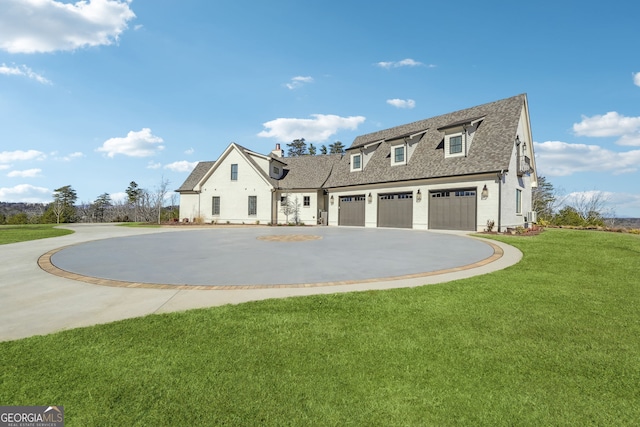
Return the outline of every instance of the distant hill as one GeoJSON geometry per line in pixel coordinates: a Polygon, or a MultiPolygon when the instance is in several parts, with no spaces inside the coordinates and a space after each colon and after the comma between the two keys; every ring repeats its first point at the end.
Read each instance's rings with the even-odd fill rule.
{"type": "Polygon", "coordinates": [[[604,222],[612,227],[621,228],[627,228],[640,229],[640,218],[608,218],[604,222]]]}
{"type": "Polygon", "coordinates": [[[36,215],[42,215],[46,210],[48,204],[38,203],[18,203],[0,202],[0,213],[7,217],[23,212],[27,214],[30,217],[36,215]]]}

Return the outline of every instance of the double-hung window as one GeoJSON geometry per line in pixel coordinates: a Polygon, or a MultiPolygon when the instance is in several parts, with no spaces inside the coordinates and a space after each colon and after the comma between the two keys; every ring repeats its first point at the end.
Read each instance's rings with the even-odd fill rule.
{"type": "Polygon", "coordinates": [[[212,199],[212,215],[220,215],[220,197],[218,196],[213,196],[212,199]]]}
{"type": "Polygon", "coordinates": [[[449,154],[457,154],[462,153],[462,135],[457,135],[455,136],[451,136],[449,139],[449,154]]]}
{"type": "Polygon", "coordinates": [[[257,215],[257,196],[248,196],[248,215],[257,215]]]}
{"type": "Polygon", "coordinates": [[[522,190],[518,189],[516,189],[516,214],[521,214],[522,212],[522,190]]]}
{"type": "Polygon", "coordinates": [[[231,180],[233,181],[237,181],[238,177],[238,164],[231,164],[231,180]]]}
{"type": "Polygon", "coordinates": [[[305,207],[309,207],[310,205],[310,196],[304,196],[303,199],[303,206],[305,207]]]}
{"type": "Polygon", "coordinates": [[[405,161],[405,148],[404,146],[394,147],[394,163],[398,164],[399,163],[404,163],[405,161]]]}
{"type": "Polygon", "coordinates": [[[362,155],[363,154],[359,153],[357,154],[353,154],[351,157],[351,171],[357,171],[362,170],[362,155]]]}

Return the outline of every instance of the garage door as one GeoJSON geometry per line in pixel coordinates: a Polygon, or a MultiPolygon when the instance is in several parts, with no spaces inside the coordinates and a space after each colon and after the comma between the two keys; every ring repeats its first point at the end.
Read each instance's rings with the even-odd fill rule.
{"type": "Polygon", "coordinates": [[[429,229],[435,229],[458,230],[465,230],[476,231],[476,189],[464,189],[462,190],[451,190],[430,192],[429,205],[429,229]]]}
{"type": "Polygon", "coordinates": [[[356,195],[354,196],[340,196],[339,201],[339,213],[338,224],[345,226],[365,226],[365,195],[356,195]]]}
{"type": "Polygon", "coordinates": [[[378,227],[412,228],[413,224],[413,194],[409,192],[407,193],[384,194],[378,195],[378,227]]]}

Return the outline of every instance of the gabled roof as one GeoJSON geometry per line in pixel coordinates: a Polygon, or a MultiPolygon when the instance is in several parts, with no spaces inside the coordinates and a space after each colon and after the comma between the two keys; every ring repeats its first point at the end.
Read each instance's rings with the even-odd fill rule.
{"type": "Polygon", "coordinates": [[[277,186],[281,189],[318,189],[323,188],[333,169],[334,165],[338,163],[341,159],[342,155],[338,154],[331,154],[327,155],[308,155],[293,157],[289,157],[282,159],[286,164],[283,177],[279,180],[277,186]]]}
{"type": "Polygon", "coordinates": [[[521,95],[392,128],[356,137],[350,149],[383,140],[371,155],[364,170],[356,172],[350,172],[349,156],[345,156],[335,167],[325,185],[328,188],[367,184],[475,174],[504,170],[508,170],[510,160],[522,110],[526,103],[526,94],[521,95]],[[441,129],[449,128],[452,123],[460,125],[485,117],[476,130],[467,156],[445,158],[441,144],[445,135],[441,129]],[[390,158],[391,146],[389,142],[402,136],[416,133],[428,129],[415,146],[415,150],[405,166],[391,166],[390,158]]]}
{"type": "Polygon", "coordinates": [[[214,161],[203,161],[198,163],[191,173],[180,187],[174,191],[179,192],[189,192],[193,191],[195,187],[209,170],[212,168],[215,163],[214,161]]]}
{"type": "Polygon", "coordinates": [[[268,160],[269,156],[262,155],[254,152],[238,144],[234,143],[231,145],[235,145],[237,147],[241,154],[243,154],[246,159],[265,180],[266,181],[273,186],[277,185],[276,184],[276,180],[270,177],[268,173],[263,170],[257,163],[254,158],[254,156],[262,157],[263,159],[268,160]]]}

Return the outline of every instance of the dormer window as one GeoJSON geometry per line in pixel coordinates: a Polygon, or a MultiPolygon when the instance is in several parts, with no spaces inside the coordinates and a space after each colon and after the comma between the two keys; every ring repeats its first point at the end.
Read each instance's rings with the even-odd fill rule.
{"type": "Polygon", "coordinates": [[[406,164],[406,147],[403,145],[399,145],[401,146],[396,146],[392,147],[392,151],[391,155],[392,163],[391,161],[392,166],[398,165],[402,165],[406,164]]]}
{"type": "Polygon", "coordinates": [[[358,171],[362,170],[362,155],[363,154],[360,153],[356,154],[352,154],[351,157],[351,171],[358,171]]]}
{"type": "Polygon", "coordinates": [[[468,154],[476,132],[485,118],[482,116],[453,122],[439,128],[438,131],[444,132],[444,152],[445,158],[467,156],[468,154]]]}
{"type": "Polygon", "coordinates": [[[449,139],[449,154],[455,154],[462,153],[462,135],[457,135],[455,136],[451,136],[449,139]]]}
{"type": "Polygon", "coordinates": [[[445,151],[445,157],[460,157],[466,155],[467,147],[464,146],[468,144],[468,139],[465,134],[465,131],[457,132],[454,131],[445,135],[444,145],[445,151]]]}

